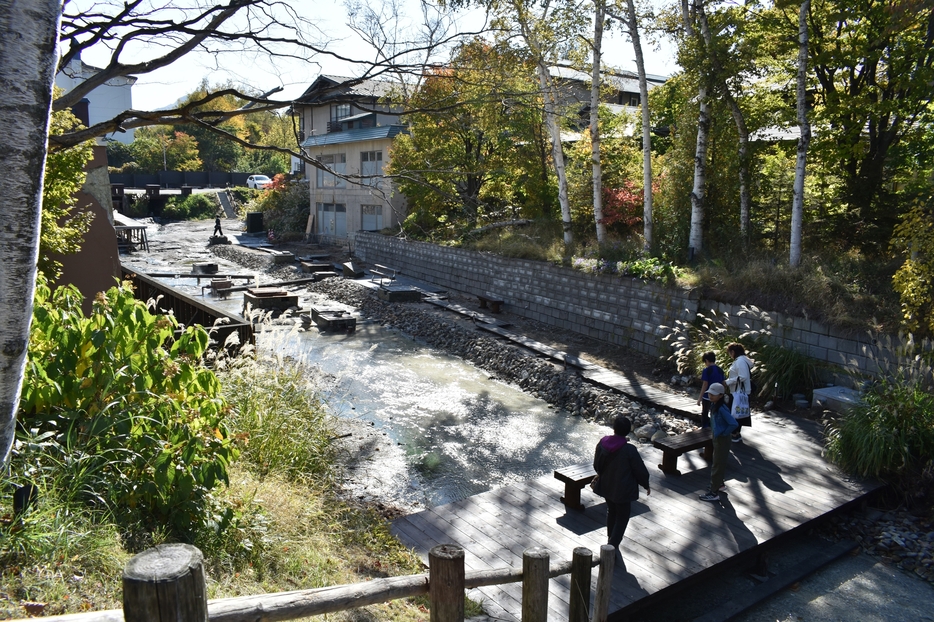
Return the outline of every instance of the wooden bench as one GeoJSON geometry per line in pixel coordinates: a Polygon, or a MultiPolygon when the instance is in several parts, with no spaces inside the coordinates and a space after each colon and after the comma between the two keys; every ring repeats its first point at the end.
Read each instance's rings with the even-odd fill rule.
{"type": "Polygon", "coordinates": [[[581,501],[581,490],[587,485],[597,476],[591,464],[587,463],[568,466],[554,470],[554,477],[565,483],[565,494],[559,499],[568,507],[580,511],[584,511],[584,507],[581,501]]]}
{"type": "Polygon", "coordinates": [[[504,301],[489,295],[485,295],[477,294],[481,308],[485,309],[489,306],[491,313],[501,313],[501,307],[504,303],[504,301]]]}
{"type": "Polygon", "coordinates": [[[388,279],[391,284],[396,278],[398,271],[392,268],[378,264],[374,264],[370,270],[371,274],[371,281],[378,277],[380,285],[382,285],[384,279],[388,279]]]}
{"type": "Polygon", "coordinates": [[[712,461],[713,450],[712,433],[710,427],[678,435],[666,437],[653,441],[653,446],[663,451],[663,462],[657,466],[666,474],[681,475],[681,473],[677,468],[677,461],[679,456],[686,452],[700,448],[704,449],[703,458],[708,461],[712,461]]]}

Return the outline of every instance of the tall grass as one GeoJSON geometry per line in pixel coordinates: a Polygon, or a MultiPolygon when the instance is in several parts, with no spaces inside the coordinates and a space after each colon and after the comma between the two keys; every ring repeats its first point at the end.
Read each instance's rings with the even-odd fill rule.
{"type": "Polygon", "coordinates": [[[909,335],[897,338],[881,337],[876,341],[876,348],[870,353],[878,368],[877,381],[866,390],[861,403],[846,413],[830,421],[827,426],[827,456],[846,470],[860,475],[884,479],[907,503],[934,505],[934,398],[931,360],[934,344],[928,342],[916,343],[909,335]]]}
{"type": "Polygon", "coordinates": [[[666,335],[662,338],[671,344],[672,352],[669,359],[675,363],[680,373],[693,374],[703,369],[702,355],[709,351],[715,353],[718,365],[726,371],[732,360],[726,348],[732,342],[742,343],[749,357],[756,362],[752,375],[758,398],[787,398],[795,392],[810,392],[817,385],[819,368],[816,361],[802,353],[776,343],[775,326],[769,323],[769,317],[754,307],[743,307],[741,313],[764,325],[762,329],[742,331],[731,325],[726,314],[711,310],[706,313],[698,313],[693,323],[678,320],[671,327],[661,326],[666,335]]]}

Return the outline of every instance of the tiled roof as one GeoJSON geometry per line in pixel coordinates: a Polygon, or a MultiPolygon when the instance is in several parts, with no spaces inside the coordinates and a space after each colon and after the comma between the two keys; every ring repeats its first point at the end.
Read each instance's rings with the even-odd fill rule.
{"type": "Polygon", "coordinates": [[[363,141],[383,139],[390,139],[401,133],[407,132],[403,125],[387,125],[342,131],[310,136],[302,143],[302,147],[316,147],[329,145],[344,144],[363,141]]]}
{"type": "Polygon", "coordinates": [[[375,79],[365,79],[327,75],[321,74],[296,101],[310,103],[330,100],[367,97],[379,98],[388,94],[391,90],[393,85],[389,82],[375,79]]]}

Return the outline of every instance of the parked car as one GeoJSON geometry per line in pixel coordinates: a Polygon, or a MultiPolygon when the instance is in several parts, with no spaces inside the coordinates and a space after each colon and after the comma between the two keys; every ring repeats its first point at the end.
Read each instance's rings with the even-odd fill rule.
{"type": "Polygon", "coordinates": [[[252,175],[247,178],[247,187],[254,189],[263,189],[268,187],[272,185],[273,183],[272,179],[265,175],[252,175]]]}

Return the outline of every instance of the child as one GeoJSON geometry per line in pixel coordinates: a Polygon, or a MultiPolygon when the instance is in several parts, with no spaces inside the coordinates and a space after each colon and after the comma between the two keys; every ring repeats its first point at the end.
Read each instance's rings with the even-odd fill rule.
{"type": "Polygon", "coordinates": [[[739,426],[730,413],[730,408],[723,403],[725,388],[722,383],[712,383],[708,390],[711,402],[711,411],[713,442],[713,456],[710,487],[706,493],[700,495],[700,500],[713,502],[720,501],[719,493],[725,491],[724,479],[728,457],[730,450],[732,432],[739,426]]]}
{"type": "Polygon", "coordinates": [[[702,428],[706,428],[710,427],[709,411],[710,409],[710,398],[708,394],[708,388],[715,383],[724,383],[725,379],[724,373],[720,367],[716,365],[716,354],[711,351],[706,353],[701,357],[705,367],[702,373],[701,378],[702,382],[701,393],[697,403],[702,406],[702,428]]]}
{"type": "Polygon", "coordinates": [[[218,216],[215,220],[215,224],[213,236],[223,236],[221,225],[221,221],[219,217],[218,216]]]}

